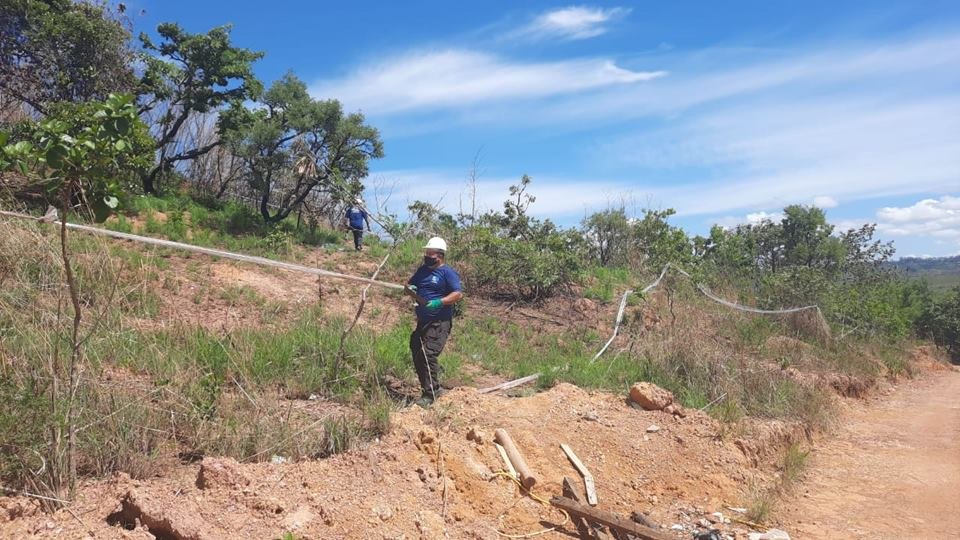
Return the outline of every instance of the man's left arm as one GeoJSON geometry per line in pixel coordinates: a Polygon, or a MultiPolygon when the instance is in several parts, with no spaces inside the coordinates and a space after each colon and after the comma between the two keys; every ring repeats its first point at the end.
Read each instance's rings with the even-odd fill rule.
{"type": "Polygon", "coordinates": [[[441,298],[441,302],[443,306],[456,304],[458,302],[463,298],[462,288],[459,276],[455,271],[450,271],[447,275],[447,284],[448,294],[441,298]]]}

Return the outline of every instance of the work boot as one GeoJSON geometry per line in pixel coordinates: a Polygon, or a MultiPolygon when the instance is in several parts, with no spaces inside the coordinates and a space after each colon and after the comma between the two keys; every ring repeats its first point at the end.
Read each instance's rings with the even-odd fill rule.
{"type": "Polygon", "coordinates": [[[419,406],[423,408],[427,408],[431,407],[434,402],[441,396],[448,391],[440,387],[439,389],[433,392],[423,392],[421,397],[415,403],[419,406]]]}

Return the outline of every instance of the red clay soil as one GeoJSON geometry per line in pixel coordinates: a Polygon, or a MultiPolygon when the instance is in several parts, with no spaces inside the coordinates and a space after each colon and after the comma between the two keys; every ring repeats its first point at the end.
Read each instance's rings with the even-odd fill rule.
{"type": "Polygon", "coordinates": [[[839,433],[814,448],[806,479],[798,489],[798,498],[788,505],[781,517],[785,528],[797,538],[862,538],[866,539],[937,538],[960,538],[960,378],[960,371],[942,369],[915,380],[906,381],[885,395],[873,397],[866,406],[850,407],[839,433]]]}
{"type": "MultiPolygon", "coordinates": [[[[680,523],[686,530],[673,533],[686,538],[708,511],[724,511],[724,505],[739,506],[742,486],[771,479],[771,471],[756,467],[735,441],[717,438],[718,426],[712,418],[695,411],[685,418],[634,409],[620,396],[589,392],[564,383],[532,397],[515,399],[483,394],[464,388],[450,392],[429,412],[412,406],[394,415],[392,433],[362,450],[321,460],[287,464],[257,463],[225,466],[235,480],[207,481],[203,490],[196,486],[200,464],[181,465],[162,477],[136,482],[123,475],[82,484],[71,514],[63,510],[52,515],[36,512],[25,498],[0,499],[0,507],[19,517],[0,524],[0,537],[115,538],[150,538],[145,527],[161,538],[277,538],[289,530],[299,538],[498,538],[497,529],[516,535],[559,525],[559,530],[543,538],[569,538],[576,530],[557,512],[520,493],[511,480],[494,474],[504,468],[492,441],[494,428],[506,427],[540,480],[533,493],[542,497],[560,494],[564,475],[580,486],[580,477],[559,448],[560,442],[571,445],[596,478],[600,508],[626,516],[637,510],[667,528],[680,523]],[[471,429],[481,440],[467,440],[471,429]],[[661,428],[648,434],[652,424],[661,428]]],[[[735,523],[722,528],[742,537],[746,530],[735,523]]]]}

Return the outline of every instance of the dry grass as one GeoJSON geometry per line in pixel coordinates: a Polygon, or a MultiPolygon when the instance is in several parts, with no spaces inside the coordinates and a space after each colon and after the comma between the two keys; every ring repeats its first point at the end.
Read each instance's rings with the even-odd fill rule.
{"type": "MultiPolygon", "coordinates": [[[[143,332],[126,327],[127,317],[157,317],[157,301],[151,283],[159,280],[154,262],[132,252],[121,252],[121,256],[103,256],[116,248],[101,239],[75,235],[71,240],[85,314],[81,383],[75,399],[78,413],[78,470],[82,475],[98,476],[121,470],[138,479],[154,475],[175,459],[195,459],[208,454],[253,461],[270,460],[274,454],[290,459],[318,457],[345,450],[390,430],[391,401],[382,393],[358,394],[354,391],[366,383],[377,384],[379,374],[388,368],[380,364],[369,366],[370,380],[350,378],[334,387],[319,379],[313,387],[303,370],[280,371],[278,360],[324,354],[324,347],[332,347],[335,326],[297,325],[278,336],[263,330],[219,337],[181,324],[164,331],[143,332]],[[285,399],[283,380],[307,386],[292,392],[307,395],[326,389],[340,393],[348,404],[285,399]],[[298,344],[300,351],[281,348],[271,356],[265,354],[284,342],[298,344]]],[[[51,461],[64,459],[62,455],[48,455],[47,434],[53,429],[63,430],[64,420],[49,404],[54,378],[64,374],[69,320],[57,240],[43,225],[18,222],[1,222],[6,234],[0,236],[0,397],[6,405],[0,411],[0,478],[4,483],[54,495],[46,475],[51,461]]],[[[351,341],[347,352],[361,361],[370,361],[380,344],[373,340],[351,341]]],[[[225,291],[232,300],[259,303],[246,290],[225,291]]],[[[325,372],[324,365],[313,358],[317,373],[325,372]]]]}

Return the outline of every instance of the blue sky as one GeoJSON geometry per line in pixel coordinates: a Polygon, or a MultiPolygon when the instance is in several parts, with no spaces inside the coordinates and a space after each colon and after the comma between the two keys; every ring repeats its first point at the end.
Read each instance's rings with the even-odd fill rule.
{"type": "Polygon", "coordinates": [[[483,208],[499,208],[509,185],[525,173],[533,177],[534,213],[566,225],[577,224],[587,213],[623,202],[631,209],[672,207],[679,211],[675,221],[693,233],[704,233],[713,222],[728,225],[775,216],[785,204],[817,204],[827,209],[829,218],[841,228],[876,222],[883,238],[896,241],[899,256],[960,254],[960,3],[956,2],[645,2],[641,3],[455,2],[199,2],[136,0],[128,4],[137,31],[151,31],[158,22],[172,20],[195,32],[230,21],[236,44],[267,52],[256,73],[268,83],[291,69],[307,82],[316,97],[340,99],[349,110],[362,110],[383,135],[387,157],[372,164],[367,201],[386,200],[396,209],[415,199],[439,202],[450,212],[459,210],[470,166],[479,155],[478,203],[483,208]]]}

